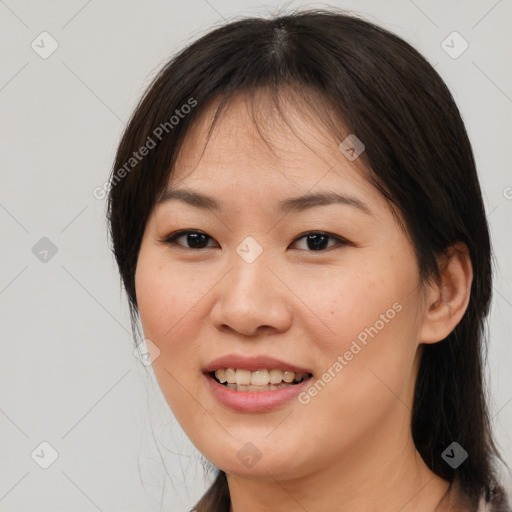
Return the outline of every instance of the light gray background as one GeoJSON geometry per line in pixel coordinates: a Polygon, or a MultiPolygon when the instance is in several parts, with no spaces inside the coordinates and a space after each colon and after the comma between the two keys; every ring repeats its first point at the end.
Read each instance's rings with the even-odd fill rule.
{"type": "MultiPolygon", "coordinates": [[[[107,243],[103,200],[94,199],[92,191],[106,181],[123,127],[149,80],[171,54],[215,25],[236,16],[274,12],[276,7],[329,6],[321,3],[208,0],[167,1],[77,0],[70,1],[0,0],[1,66],[0,70],[1,150],[0,223],[2,244],[0,274],[1,347],[0,370],[0,511],[146,511],[163,509],[174,512],[191,507],[206,488],[199,457],[173,419],[152,377],[133,355],[127,306],[107,243]],[[60,47],[45,60],[30,47],[43,30],[49,32],[60,47]],[[48,237],[57,248],[57,254],[42,263],[31,250],[42,237],[48,237]],[[45,440],[59,453],[56,461],[46,470],[34,462],[49,457],[50,449],[38,446],[45,440]],[[148,430],[150,416],[153,432],[148,430]]],[[[512,52],[512,0],[438,1],[414,0],[374,1],[337,1],[329,4],[350,9],[402,36],[420,50],[445,79],[464,117],[477,159],[498,265],[490,325],[489,363],[494,421],[499,443],[509,464],[512,460],[512,389],[511,382],[512,280],[510,223],[512,210],[511,141],[512,85],[510,59],[512,52]],[[455,30],[470,44],[467,50],[455,60],[440,45],[455,30]]]]}

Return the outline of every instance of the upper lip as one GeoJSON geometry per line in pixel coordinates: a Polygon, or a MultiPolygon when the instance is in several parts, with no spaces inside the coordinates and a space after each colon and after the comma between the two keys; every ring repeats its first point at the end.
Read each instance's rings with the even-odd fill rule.
{"type": "Polygon", "coordinates": [[[205,372],[211,372],[220,369],[225,369],[229,368],[238,369],[244,369],[253,371],[263,369],[280,369],[284,371],[292,371],[296,373],[312,373],[311,370],[305,368],[292,363],[283,361],[272,357],[263,355],[254,357],[250,357],[234,354],[230,354],[215,359],[205,366],[205,372]]]}

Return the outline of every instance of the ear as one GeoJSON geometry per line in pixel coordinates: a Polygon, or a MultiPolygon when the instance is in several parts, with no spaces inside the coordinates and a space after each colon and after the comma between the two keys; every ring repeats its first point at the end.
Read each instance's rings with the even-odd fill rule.
{"type": "Polygon", "coordinates": [[[442,340],[447,337],[461,320],[469,303],[473,272],[468,247],[462,242],[457,242],[446,250],[439,260],[440,276],[439,282],[432,282],[426,286],[426,296],[425,310],[423,314],[423,320],[419,335],[419,343],[434,343],[442,340]]]}

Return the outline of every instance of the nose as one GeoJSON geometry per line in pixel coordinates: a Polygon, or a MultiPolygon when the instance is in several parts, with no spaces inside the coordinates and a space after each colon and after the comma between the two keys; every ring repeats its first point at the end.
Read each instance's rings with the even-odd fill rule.
{"type": "Polygon", "coordinates": [[[269,334],[273,332],[285,332],[291,326],[292,318],[291,304],[289,302],[289,291],[280,279],[276,278],[276,273],[267,266],[268,262],[261,256],[254,262],[248,263],[235,254],[232,270],[218,284],[215,288],[216,295],[215,302],[211,312],[211,319],[214,326],[218,329],[224,331],[232,331],[245,336],[256,336],[260,334],[269,334]]]}

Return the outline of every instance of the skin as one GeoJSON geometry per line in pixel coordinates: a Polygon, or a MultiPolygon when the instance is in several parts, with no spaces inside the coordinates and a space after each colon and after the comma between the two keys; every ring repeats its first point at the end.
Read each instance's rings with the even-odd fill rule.
{"type": "Polygon", "coordinates": [[[211,110],[207,110],[188,134],[168,186],[210,194],[222,205],[221,211],[203,210],[176,200],[157,205],[148,219],[136,268],[136,293],[144,333],[161,351],[152,366],[165,398],[185,433],[210,462],[227,473],[233,512],[251,512],[273,510],[414,512],[433,511],[447,492],[450,484],[430,471],[414,447],[410,427],[413,392],[422,344],[441,341],[458,324],[468,304],[472,273],[466,247],[458,243],[447,256],[441,282],[420,284],[416,258],[410,242],[397,224],[384,198],[338,149],[339,141],[290,105],[286,112],[299,138],[276,116],[266,130],[273,151],[260,137],[241,96],[231,102],[203,153],[211,110]],[[237,413],[216,401],[201,375],[205,365],[217,357],[231,353],[253,356],[265,354],[309,368],[318,379],[368,326],[372,326],[396,302],[402,308],[306,406],[295,399],[265,413],[237,413]],[[335,191],[358,198],[370,208],[371,215],[349,205],[336,204],[279,214],[275,206],[282,199],[320,191],[335,191]],[[189,248],[186,235],[171,246],[161,241],[178,229],[200,230],[208,235],[204,249],[189,248]],[[327,249],[314,251],[300,235],[316,229],[348,239],[353,245],[341,244],[329,237],[327,249]],[[264,251],[253,263],[246,263],[235,250],[248,235],[256,239],[264,251]],[[249,441],[261,452],[261,459],[249,469],[236,454],[249,441]]]}

